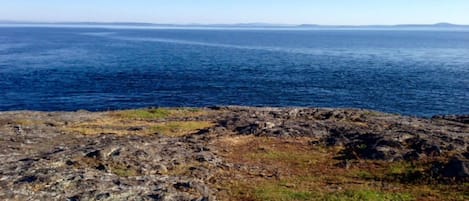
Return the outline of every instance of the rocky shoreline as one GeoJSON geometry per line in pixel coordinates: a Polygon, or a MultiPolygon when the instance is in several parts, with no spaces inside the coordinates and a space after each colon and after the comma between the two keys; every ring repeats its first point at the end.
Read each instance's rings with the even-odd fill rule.
{"type": "Polygon", "coordinates": [[[38,112],[26,111],[0,112],[0,200],[267,200],[333,200],[329,196],[350,198],[350,192],[361,192],[371,190],[385,200],[396,199],[385,193],[402,196],[403,200],[464,200],[469,197],[469,115],[438,116],[428,119],[409,117],[358,109],[290,108],[215,107],[211,108],[155,108],[138,110],[99,112],[38,112]],[[310,178],[305,186],[298,178],[310,178]],[[260,187],[248,186],[250,182],[256,182],[260,187]],[[423,186],[432,190],[419,193],[423,186]],[[277,198],[265,197],[277,194],[284,197],[277,198]],[[328,170],[316,170],[320,167],[328,170]],[[331,174],[324,178],[319,176],[331,174]]]}

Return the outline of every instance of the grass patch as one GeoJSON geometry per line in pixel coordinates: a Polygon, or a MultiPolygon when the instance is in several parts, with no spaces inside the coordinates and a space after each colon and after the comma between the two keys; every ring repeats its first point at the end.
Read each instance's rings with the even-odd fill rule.
{"type": "Polygon", "coordinates": [[[413,165],[409,163],[405,162],[398,162],[392,164],[387,168],[386,173],[389,175],[397,175],[404,174],[410,171],[415,171],[416,169],[417,168],[413,165]]]}
{"type": "Polygon", "coordinates": [[[129,135],[137,135],[144,136],[159,133],[169,136],[178,137],[193,133],[199,130],[213,126],[213,123],[205,121],[192,121],[191,117],[195,117],[203,115],[207,112],[199,109],[189,109],[185,108],[181,109],[169,109],[160,108],[156,109],[130,110],[112,112],[103,114],[97,118],[86,120],[87,121],[73,123],[62,128],[63,131],[89,135],[110,134],[122,136],[129,135]]]}
{"type": "Polygon", "coordinates": [[[75,132],[86,135],[111,134],[122,136],[127,135],[150,135],[156,133],[162,134],[166,136],[173,137],[179,137],[194,133],[202,129],[212,127],[214,123],[206,121],[173,121],[156,123],[154,122],[135,121],[127,122],[119,121],[99,120],[98,121],[92,122],[82,123],[71,126],[65,129],[66,131],[71,132],[75,132]]]}
{"type": "Polygon", "coordinates": [[[214,125],[212,122],[204,121],[175,121],[173,122],[168,122],[160,123],[151,127],[151,131],[172,137],[179,137],[199,131],[199,130],[211,127],[214,125]]]}
{"type": "Polygon", "coordinates": [[[266,200],[273,201],[344,201],[412,201],[417,199],[414,196],[408,193],[397,192],[389,192],[377,190],[361,189],[350,189],[341,191],[331,192],[320,188],[312,189],[304,188],[304,186],[287,186],[281,181],[263,181],[263,182],[256,184],[253,189],[253,185],[244,184],[230,187],[234,193],[230,195],[233,200],[245,200],[262,201],[266,200]]]}
{"type": "Polygon", "coordinates": [[[14,125],[15,124],[23,126],[34,126],[38,125],[43,124],[43,122],[38,120],[24,119],[18,119],[14,121],[14,125]]]}
{"type": "Polygon", "coordinates": [[[281,201],[295,201],[312,200],[316,197],[315,196],[312,192],[294,190],[286,187],[275,185],[269,185],[267,186],[263,186],[256,189],[254,193],[255,197],[255,200],[260,200],[281,201]]]}
{"type": "Polygon", "coordinates": [[[265,161],[263,162],[268,161],[272,162],[277,161],[277,162],[286,164],[292,166],[307,167],[313,165],[314,165],[319,162],[320,159],[318,159],[317,155],[313,155],[309,153],[308,152],[304,153],[288,150],[281,150],[283,151],[275,150],[267,150],[265,151],[257,152],[248,154],[248,157],[252,159],[252,160],[265,161]]]}
{"type": "Polygon", "coordinates": [[[361,179],[367,180],[376,179],[376,176],[373,174],[367,171],[363,170],[359,170],[356,174],[357,177],[361,179]]]}
{"type": "Polygon", "coordinates": [[[171,111],[167,109],[148,109],[146,110],[128,110],[124,111],[116,112],[116,116],[117,115],[123,118],[132,119],[160,119],[168,117],[171,113],[171,111]]]}
{"type": "Polygon", "coordinates": [[[391,164],[390,164],[386,171],[385,172],[383,180],[384,179],[390,181],[396,181],[406,183],[426,183],[431,182],[432,179],[429,174],[428,176],[425,168],[422,164],[420,165],[415,164],[408,162],[399,162],[391,164]]]}
{"type": "Polygon", "coordinates": [[[162,108],[159,108],[155,109],[145,109],[129,110],[113,112],[112,114],[119,117],[126,119],[143,120],[154,120],[170,118],[185,117],[194,117],[202,115],[206,113],[202,110],[193,108],[173,109],[162,108]]]}
{"type": "Polygon", "coordinates": [[[138,176],[138,172],[135,170],[130,168],[126,168],[122,166],[118,166],[110,169],[111,173],[112,173],[120,177],[131,177],[138,176]]]}
{"type": "Polygon", "coordinates": [[[142,121],[122,121],[122,120],[106,116],[104,117],[87,122],[76,123],[63,128],[64,131],[78,133],[86,135],[110,134],[121,135],[119,136],[126,135],[147,135],[152,133],[145,128],[151,127],[151,123],[142,121]],[[129,129],[131,128],[141,128],[139,129],[129,129]]]}
{"type": "Polygon", "coordinates": [[[412,195],[405,193],[395,193],[381,192],[369,190],[346,190],[348,191],[332,193],[321,196],[321,199],[317,199],[315,200],[334,201],[411,201],[416,200],[412,195]]]}
{"type": "Polygon", "coordinates": [[[247,136],[241,137],[237,136],[219,140],[216,146],[220,148],[222,157],[226,160],[243,168],[220,171],[219,179],[215,185],[224,187],[218,196],[221,200],[241,200],[252,201],[263,200],[284,201],[310,200],[343,201],[368,200],[387,201],[395,200],[399,201],[422,200],[469,200],[468,184],[452,184],[429,182],[428,171],[433,161],[411,162],[396,162],[361,160],[350,161],[348,168],[341,167],[342,161],[335,158],[341,150],[310,145],[311,139],[299,138],[271,138],[247,136]]]}

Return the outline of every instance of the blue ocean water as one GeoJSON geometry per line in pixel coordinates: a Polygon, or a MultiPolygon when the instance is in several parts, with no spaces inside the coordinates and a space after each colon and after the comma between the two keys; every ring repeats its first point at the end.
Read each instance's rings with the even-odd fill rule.
{"type": "Polygon", "coordinates": [[[439,114],[454,114],[469,113],[469,31],[355,30],[272,30],[174,29],[135,29],[15,27],[1,27],[0,32],[0,110],[42,110],[46,111],[63,110],[67,111],[80,109],[97,110],[136,108],[151,106],[202,106],[225,105],[271,106],[340,107],[364,108],[407,115],[428,116],[439,114]]]}

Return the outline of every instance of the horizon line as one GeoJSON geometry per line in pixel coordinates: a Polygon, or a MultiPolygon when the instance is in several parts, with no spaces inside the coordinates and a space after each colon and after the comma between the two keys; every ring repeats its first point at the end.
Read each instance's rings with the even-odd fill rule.
{"type": "Polygon", "coordinates": [[[309,23],[293,24],[279,23],[257,22],[250,22],[228,23],[199,23],[195,22],[187,23],[168,23],[146,22],[120,21],[41,21],[11,20],[0,20],[0,24],[66,24],[118,24],[137,25],[156,26],[160,25],[173,26],[262,26],[285,27],[299,27],[303,26],[330,27],[366,27],[379,26],[383,27],[404,26],[469,26],[469,24],[458,24],[447,22],[425,23],[412,23],[390,24],[356,24],[352,25],[340,24],[321,24],[309,23]]]}

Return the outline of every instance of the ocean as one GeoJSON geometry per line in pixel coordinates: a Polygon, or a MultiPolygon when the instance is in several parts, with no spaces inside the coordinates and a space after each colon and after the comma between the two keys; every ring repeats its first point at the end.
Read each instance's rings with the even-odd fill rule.
{"type": "Polygon", "coordinates": [[[64,111],[84,110],[97,111],[150,107],[197,107],[227,105],[255,106],[361,108],[406,115],[428,117],[439,114],[469,114],[469,31],[459,30],[397,30],[271,29],[210,29],[170,28],[148,29],[79,27],[0,27],[0,111],[21,110],[64,111]]]}

